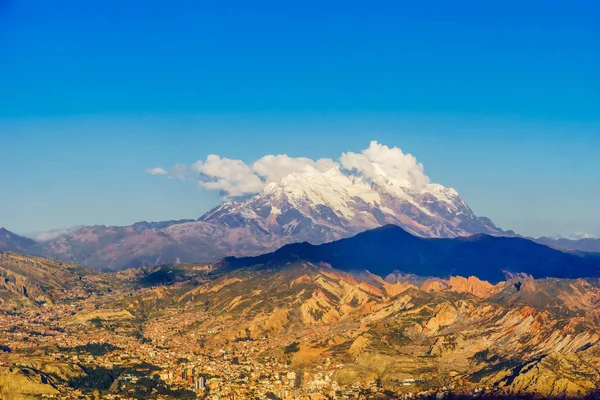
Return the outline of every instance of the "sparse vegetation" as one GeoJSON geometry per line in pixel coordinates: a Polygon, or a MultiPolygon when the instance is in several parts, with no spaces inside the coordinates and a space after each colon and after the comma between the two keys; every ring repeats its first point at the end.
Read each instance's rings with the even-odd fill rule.
{"type": "Polygon", "coordinates": [[[87,353],[94,356],[101,356],[113,351],[121,349],[120,348],[109,343],[86,343],[88,344],[76,346],[71,348],[61,348],[61,350],[66,352],[87,353]]]}
{"type": "Polygon", "coordinates": [[[298,352],[300,348],[299,347],[299,342],[294,342],[289,345],[287,345],[284,349],[284,353],[286,354],[290,354],[298,352]]]}

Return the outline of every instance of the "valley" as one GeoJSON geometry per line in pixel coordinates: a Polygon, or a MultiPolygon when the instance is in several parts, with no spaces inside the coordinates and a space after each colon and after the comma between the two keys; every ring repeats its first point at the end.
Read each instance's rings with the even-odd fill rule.
{"type": "Polygon", "coordinates": [[[392,234],[392,243],[409,234],[391,227],[367,232],[348,240],[383,244],[376,250],[340,241],[312,251],[297,251],[297,244],[257,258],[227,258],[204,264],[183,263],[103,273],[44,258],[2,252],[0,266],[7,279],[0,289],[0,399],[70,398],[155,399],[181,398],[292,399],[363,398],[367,399],[532,396],[563,398],[595,396],[600,383],[600,281],[597,276],[565,278],[513,273],[500,280],[487,281],[474,275],[421,274],[396,268],[388,262],[400,247],[391,246],[382,235],[392,234]],[[352,247],[377,257],[348,265],[352,247]],[[338,259],[341,249],[346,249],[346,258],[338,259]],[[378,259],[387,269],[377,269],[378,259]],[[364,269],[364,261],[373,265],[364,269]]]}

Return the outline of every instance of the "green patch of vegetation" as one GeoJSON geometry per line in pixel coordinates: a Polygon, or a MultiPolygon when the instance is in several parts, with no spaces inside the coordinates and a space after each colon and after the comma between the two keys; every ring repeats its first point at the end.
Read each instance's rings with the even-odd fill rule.
{"type": "Polygon", "coordinates": [[[71,379],[68,383],[69,386],[75,389],[90,389],[107,390],[124,370],[119,367],[114,367],[110,369],[102,367],[82,367],[86,375],[79,376],[71,379]]]}
{"type": "Polygon", "coordinates": [[[295,353],[299,351],[299,342],[294,342],[284,348],[284,353],[287,354],[295,353]]]}
{"type": "Polygon", "coordinates": [[[102,319],[98,317],[93,317],[95,318],[90,319],[90,323],[95,327],[98,328],[102,328],[103,326],[103,321],[102,319]]]}
{"type": "Polygon", "coordinates": [[[94,356],[101,356],[116,350],[122,349],[109,343],[86,343],[88,344],[71,347],[63,347],[59,349],[67,352],[88,353],[94,356]]]}
{"type": "Polygon", "coordinates": [[[192,391],[184,389],[180,389],[172,390],[164,381],[163,382],[157,374],[152,377],[142,377],[136,384],[132,396],[137,399],[148,399],[151,394],[167,396],[179,399],[197,399],[196,394],[192,391]]]}
{"type": "Polygon", "coordinates": [[[143,278],[139,279],[137,283],[141,286],[145,287],[152,286],[167,285],[175,282],[178,276],[181,275],[176,269],[168,267],[163,267],[158,270],[151,273],[143,278]]]}
{"type": "MultiPolygon", "coordinates": [[[[239,337],[235,338],[234,342],[240,342],[253,341],[255,340],[251,337],[248,336],[244,337],[239,337]]],[[[247,329],[247,334],[249,334],[249,329],[247,329]]]]}

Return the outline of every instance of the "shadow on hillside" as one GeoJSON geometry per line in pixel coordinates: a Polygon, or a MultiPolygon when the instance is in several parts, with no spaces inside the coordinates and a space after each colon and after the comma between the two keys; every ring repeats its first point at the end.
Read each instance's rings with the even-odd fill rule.
{"type": "MultiPolygon", "coordinates": [[[[490,394],[476,395],[449,395],[433,394],[425,396],[413,396],[412,399],[426,400],[461,400],[466,399],[505,400],[529,400],[550,399],[573,400],[578,400],[582,399],[587,400],[593,400],[600,399],[600,389],[599,391],[583,396],[558,396],[550,397],[532,394],[514,395],[494,395],[490,394]]],[[[379,399],[404,399],[409,397],[397,396],[390,396],[388,397],[384,396],[379,399]]]]}

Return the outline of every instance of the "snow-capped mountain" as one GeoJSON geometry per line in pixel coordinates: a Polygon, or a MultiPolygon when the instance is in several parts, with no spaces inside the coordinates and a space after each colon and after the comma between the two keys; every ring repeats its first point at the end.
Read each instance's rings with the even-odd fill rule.
{"type": "Polygon", "coordinates": [[[598,239],[600,238],[596,235],[585,232],[575,232],[577,233],[573,233],[566,236],[559,235],[555,236],[552,236],[551,239],[559,240],[563,239],[572,240],[577,240],[594,239],[598,239]]]}
{"type": "Polygon", "coordinates": [[[351,236],[359,232],[389,224],[399,225],[410,233],[425,237],[451,237],[485,233],[495,235],[511,234],[496,227],[489,219],[476,216],[455,190],[436,184],[428,184],[418,189],[411,183],[390,179],[384,186],[335,168],[322,172],[308,165],[302,172],[288,174],[279,181],[267,184],[261,192],[248,200],[225,203],[208,212],[197,220],[187,220],[137,223],[130,226],[100,226],[82,227],[31,245],[31,254],[40,254],[94,268],[117,270],[126,268],[177,262],[205,262],[228,256],[249,256],[269,252],[289,243],[308,241],[317,244],[351,236]]]}
{"type": "Polygon", "coordinates": [[[302,172],[288,175],[278,182],[269,183],[262,193],[246,201],[225,203],[201,216],[200,221],[223,225],[230,228],[253,227],[273,235],[289,237],[299,241],[318,243],[332,240],[386,224],[395,224],[414,234],[427,237],[450,237],[470,235],[477,233],[500,234],[504,233],[487,218],[477,217],[454,189],[444,187],[438,184],[429,184],[419,190],[410,185],[392,181],[383,186],[368,182],[364,179],[344,173],[337,168],[322,172],[307,165],[302,172]]]}

